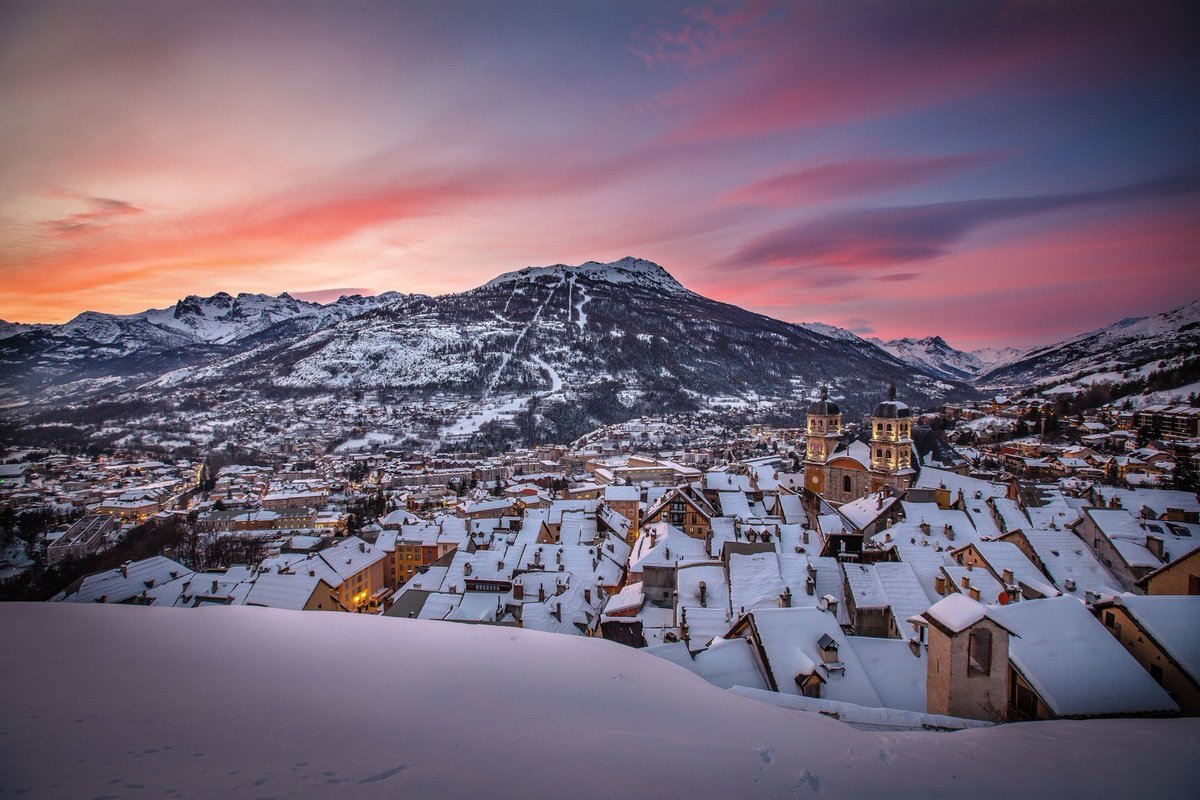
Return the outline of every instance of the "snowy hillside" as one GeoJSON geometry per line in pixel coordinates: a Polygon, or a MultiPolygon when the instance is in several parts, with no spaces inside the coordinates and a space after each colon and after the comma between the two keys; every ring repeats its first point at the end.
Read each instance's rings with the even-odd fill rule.
{"type": "Polygon", "coordinates": [[[33,324],[11,323],[0,319],[0,339],[2,339],[19,334],[48,327],[45,325],[33,324]]]}
{"type": "Polygon", "coordinates": [[[1200,300],[1150,317],[1134,317],[1045,346],[1032,349],[1015,359],[997,364],[980,373],[976,380],[977,385],[993,387],[1022,386],[1037,384],[1053,385],[1073,381],[1090,382],[1089,376],[1108,375],[1110,380],[1120,380],[1123,373],[1134,373],[1164,359],[1193,356],[1200,350],[1200,300]]]}
{"type": "Polygon", "coordinates": [[[610,798],[628,796],[707,798],[807,797],[854,798],[1128,797],[1147,793],[1163,800],[1193,796],[1200,722],[1193,719],[1023,723],[951,733],[880,734],[856,730],[828,717],[768,705],[711,685],[683,668],[615,643],[505,628],[339,614],[225,606],[187,611],[122,606],[9,603],[0,608],[0,621],[10,646],[0,651],[2,797],[262,797],[269,796],[610,798]],[[1145,771],[1129,764],[1155,764],[1150,785],[1145,771]]]}
{"type": "Polygon", "coordinates": [[[612,263],[530,268],[506,274],[466,293],[436,297],[398,296],[358,316],[318,328],[307,335],[268,338],[231,356],[174,370],[153,382],[152,389],[192,388],[266,381],[274,387],[378,390],[410,396],[454,395],[479,404],[466,426],[450,426],[452,435],[467,433],[492,416],[488,409],[508,415],[535,414],[545,435],[567,441],[599,425],[649,413],[692,410],[711,397],[792,397],[825,381],[839,387],[852,407],[872,402],[893,382],[912,400],[921,404],[964,388],[949,385],[921,370],[908,369],[861,339],[838,329],[789,324],[708,299],[684,288],[660,266],[633,258],[612,263]]]}

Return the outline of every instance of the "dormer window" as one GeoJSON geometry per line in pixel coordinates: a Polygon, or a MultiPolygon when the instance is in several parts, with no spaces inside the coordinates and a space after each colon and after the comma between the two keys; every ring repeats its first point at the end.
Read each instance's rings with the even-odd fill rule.
{"type": "Polygon", "coordinates": [[[824,634],[818,642],[818,647],[821,651],[823,662],[827,664],[839,663],[838,652],[839,645],[830,635],[824,634]]]}
{"type": "Polygon", "coordinates": [[[806,674],[802,673],[796,676],[795,681],[799,688],[803,696],[814,698],[821,698],[821,691],[822,679],[814,672],[806,674]]]}

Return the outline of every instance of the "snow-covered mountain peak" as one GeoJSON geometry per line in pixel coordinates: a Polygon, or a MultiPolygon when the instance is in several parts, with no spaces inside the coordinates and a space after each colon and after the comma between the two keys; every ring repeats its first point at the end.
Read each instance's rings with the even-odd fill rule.
{"type": "Polygon", "coordinates": [[[487,282],[483,288],[487,288],[525,281],[537,281],[547,277],[562,280],[585,280],[619,286],[631,286],[675,294],[690,293],[665,268],[651,261],[633,257],[625,257],[617,261],[606,263],[590,261],[574,266],[563,264],[539,267],[530,267],[503,274],[487,282]]]}
{"type": "Polygon", "coordinates": [[[968,380],[982,368],[982,362],[972,354],[960,351],[951,346],[940,335],[921,338],[912,338],[908,337],[886,341],[874,337],[869,340],[904,363],[931,371],[936,374],[955,380],[968,380]]]}
{"type": "Polygon", "coordinates": [[[157,326],[182,332],[204,342],[222,344],[256,333],[284,320],[314,314],[322,308],[319,304],[297,300],[286,293],[275,296],[258,293],[240,293],[235,297],[225,292],[219,292],[209,297],[190,295],[178,301],[174,306],[162,309],[153,309],[130,316],[143,319],[157,326]]]}

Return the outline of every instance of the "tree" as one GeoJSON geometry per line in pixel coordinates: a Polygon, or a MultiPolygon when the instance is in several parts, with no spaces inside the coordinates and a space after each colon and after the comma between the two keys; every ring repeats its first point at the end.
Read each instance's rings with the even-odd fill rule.
{"type": "Polygon", "coordinates": [[[1190,453],[1180,448],[1176,458],[1176,463],[1172,478],[1172,488],[1178,490],[1185,491],[1195,494],[1200,492],[1200,483],[1196,468],[1195,462],[1190,453]]]}

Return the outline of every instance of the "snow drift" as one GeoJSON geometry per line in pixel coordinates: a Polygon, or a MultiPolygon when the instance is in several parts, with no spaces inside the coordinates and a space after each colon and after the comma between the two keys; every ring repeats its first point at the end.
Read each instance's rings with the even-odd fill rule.
{"type": "Polygon", "coordinates": [[[134,607],[11,604],[0,609],[9,644],[0,653],[0,796],[51,797],[349,796],[598,798],[637,797],[924,797],[1121,796],[1190,797],[1196,783],[1200,722],[1188,719],[1029,723],[951,733],[875,734],[818,715],[770,706],[717,688],[673,664],[615,644],[511,629],[385,618],[234,607],[182,611],[134,607]]]}

